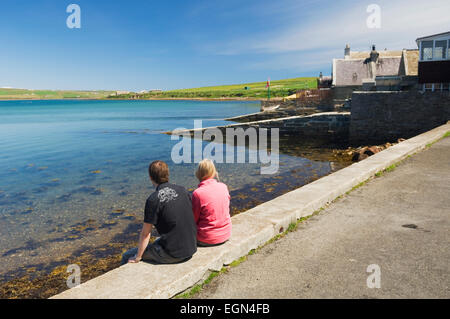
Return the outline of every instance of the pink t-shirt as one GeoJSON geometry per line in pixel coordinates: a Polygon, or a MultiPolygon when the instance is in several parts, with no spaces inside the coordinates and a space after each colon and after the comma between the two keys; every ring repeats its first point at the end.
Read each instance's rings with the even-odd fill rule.
{"type": "Polygon", "coordinates": [[[194,219],[197,225],[197,240],[205,243],[212,244],[222,243],[230,238],[232,225],[231,224],[230,210],[229,206],[230,202],[230,197],[227,186],[213,178],[211,178],[201,182],[193,193],[192,200],[194,219]]]}

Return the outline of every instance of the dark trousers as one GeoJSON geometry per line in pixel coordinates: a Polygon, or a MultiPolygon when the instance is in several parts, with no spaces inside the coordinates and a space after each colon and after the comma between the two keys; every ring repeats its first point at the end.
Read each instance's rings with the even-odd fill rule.
{"type": "MultiPolygon", "coordinates": [[[[146,249],[143,254],[142,259],[144,261],[162,264],[171,264],[178,263],[189,260],[192,257],[184,258],[176,258],[171,256],[166,252],[164,250],[159,244],[159,239],[153,243],[148,245],[146,249]]],[[[133,248],[125,252],[122,256],[122,260],[121,265],[126,264],[130,258],[134,257],[138,253],[138,248],[133,248]]]]}
{"type": "Polygon", "coordinates": [[[212,247],[221,245],[228,241],[228,240],[225,241],[221,243],[213,244],[205,243],[197,240],[197,246],[200,247],[212,247]]]}

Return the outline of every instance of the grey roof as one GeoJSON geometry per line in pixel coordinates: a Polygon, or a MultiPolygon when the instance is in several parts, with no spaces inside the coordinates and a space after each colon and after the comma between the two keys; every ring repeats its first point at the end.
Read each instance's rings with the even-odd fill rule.
{"type": "Polygon", "coordinates": [[[421,41],[426,39],[431,38],[443,36],[450,35],[450,31],[448,31],[446,32],[440,33],[426,36],[417,38],[416,41],[417,43],[417,41],[421,41]]]}
{"type": "MultiPolygon", "coordinates": [[[[398,57],[402,55],[402,51],[400,50],[379,50],[381,51],[377,51],[379,55],[379,57],[398,57]]],[[[368,51],[351,51],[350,54],[349,58],[352,59],[362,59],[369,58],[370,56],[370,52],[368,51]]]]}

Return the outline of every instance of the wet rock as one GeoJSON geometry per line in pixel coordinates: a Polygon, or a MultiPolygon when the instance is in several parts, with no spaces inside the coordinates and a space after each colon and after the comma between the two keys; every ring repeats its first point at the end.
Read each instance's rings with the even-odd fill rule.
{"type": "Polygon", "coordinates": [[[23,250],[23,248],[14,248],[16,249],[11,249],[3,253],[2,256],[3,257],[11,256],[23,250]]]}
{"type": "Polygon", "coordinates": [[[93,224],[95,223],[95,220],[91,219],[88,219],[88,220],[75,224],[70,227],[69,232],[74,235],[78,235],[83,232],[94,230],[93,224]]]}
{"type": "Polygon", "coordinates": [[[26,192],[18,192],[13,194],[12,194],[11,198],[17,201],[24,201],[28,200],[28,195],[27,197],[26,192]]]}
{"type": "Polygon", "coordinates": [[[127,214],[121,217],[120,218],[120,219],[127,220],[133,220],[137,218],[135,216],[130,214],[127,214]]]}
{"type": "Polygon", "coordinates": [[[69,235],[71,236],[67,236],[66,239],[68,241],[73,241],[81,238],[81,236],[79,235],[69,235]]]}
{"type": "Polygon", "coordinates": [[[107,220],[109,221],[105,221],[99,228],[109,228],[117,224],[118,222],[115,220],[107,220]]]}
{"type": "Polygon", "coordinates": [[[33,194],[40,194],[45,192],[48,191],[49,187],[45,186],[40,186],[42,187],[37,188],[32,191],[33,194]]]}
{"type": "Polygon", "coordinates": [[[379,152],[380,152],[380,148],[377,146],[370,146],[369,148],[368,146],[364,153],[370,156],[375,154],[379,152]]]}
{"type": "Polygon", "coordinates": [[[122,215],[125,213],[125,210],[121,209],[115,209],[117,210],[113,210],[111,213],[112,216],[114,217],[122,215]]]}
{"type": "Polygon", "coordinates": [[[33,212],[33,209],[30,207],[20,213],[22,215],[27,215],[33,212]]]}
{"type": "Polygon", "coordinates": [[[69,194],[62,195],[58,197],[57,196],[57,200],[56,198],[57,202],[63,202],[61,203],[69,201],[72,197],[72,194],[69,193],[69,194]]]}
{"type": "Polygon", "coordinates": [[[366,147],[362,148],[353,152],[352,160],[353,162],[357,162],[362,160],[368,157],[367,153],[366,155],[365,153],[366,147]]]}
{"type": "Polygon", "coordinates": [[[369,157],[369,155],[365,153],[363,153],[355,152],[352,158],[352,161],[357,162],[361,161],[369,157]]]}
{"type": "Polygon", "coordinates": [[[64,242],[65,240],[65,238],[64,237],[60,237],[58,238],[54,238],[49,240],[49,243],[55,243],[64,242]]]}
{"type": "Polygon", "coordinates": [[[352,154],[352,160],[353,162],[357,162],[366,159],[366,158],[382,151],[388,148],[394,144],[390,143],[385,143],[385,144],[377,146],[368,146],[360,147],[353,151],[352,154]]]}
{"type": "Polygon", "coordinates": [[[75,190],[74,189],[74,193],[83,193],[93,195],[98,195],[102,194],[102,190],[100,189],[98,189],[92,186],[83,186],[79,188],[75,190]]]}

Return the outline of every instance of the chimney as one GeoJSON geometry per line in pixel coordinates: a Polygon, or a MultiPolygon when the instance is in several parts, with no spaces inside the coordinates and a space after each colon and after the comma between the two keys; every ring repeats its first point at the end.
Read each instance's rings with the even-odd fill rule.
{"type": "Polygon", "coordinates": [[[350,57],[350,48],[349,44],[346,44],[346,46],[344,52],[344,57],[345,59],[349,59],[350,57]]]}
{"type": "Polygon", "coordinates": [[[376,63],[378,59],[379,55],[379,54],[376,50],[376,49],[375,45],[372,45],[372,51],[370,53],[370,59],[371,61],[376,63]]]}

